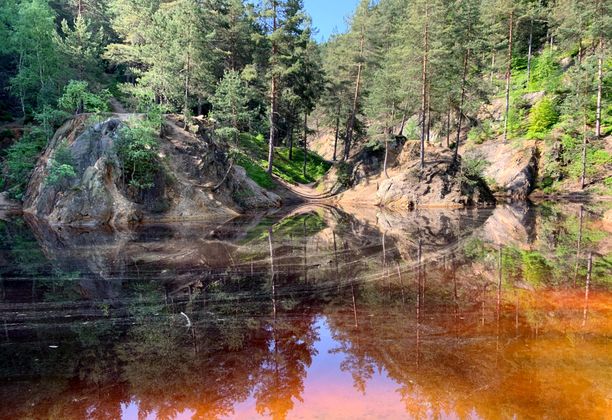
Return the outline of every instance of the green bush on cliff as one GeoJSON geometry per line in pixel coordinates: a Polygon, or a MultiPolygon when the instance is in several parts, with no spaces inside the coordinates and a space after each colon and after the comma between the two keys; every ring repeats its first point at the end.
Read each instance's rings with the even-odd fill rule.
{"type": "Polygon", "coordinates": [[[537,102],[532,108],[529,115],[529,127],[527,137],[533,139],[540,139],[547,134],[551,127],[559,121],[559,115],[552,100],[549,98],[545,97],[537,102]]]}
{"type": "Polygon", "coordinates": [[[121,130],[120,137],[116,144],[116,151],[122,167],[123,176],[124,180],[131,186],[140,190],[145,190],[153,187],[155,177],[161,169],[161,165],[158,154],[159,150],[159,144],[157,138],[156,123],[148,120],[138,120],[132,122],[126,127],[121,130]]]}
{"type": "Polygon", "coordinates": [[[51,185],[59,185],[65,180],[76,177],[76,173],[74,168],[74,164],[70,149],[67,146],[64,139],[51,159],[49,172],[45,182],[51,185]]]}

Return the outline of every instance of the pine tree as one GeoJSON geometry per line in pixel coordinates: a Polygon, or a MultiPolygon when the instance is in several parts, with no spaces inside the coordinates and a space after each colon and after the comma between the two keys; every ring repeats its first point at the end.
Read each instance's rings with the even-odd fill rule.
{"type": "Polygon", "coordinates": [[[78,15],[74,21],[72,27],[69,26],[67,21],[63,20],[61,24],[61,29],[62,35],[57,37],[60,50],[65,57],[69,68],[74,70],[74,78],[81,80],[86,80],[92,83],[99,80],[101,71],[101,62],[100,57],[103,46],[103,41],[101,32],[94,32],[91,28],[90,22],[82,15],[78,15]]]}
{"type": "Polygon", "coordinates": [[[247,86],[241,78],[239,73],[233,70],[228,70],[225,74],[223,78],[218,85],[215,93],[211,100],[213,108],[210,115],[218,126],[217,133],[223,137],[237,139],[238,134],[249,127],[251,118],[251,113],[248,106],[249,97],[247,91],[247,86]]]}

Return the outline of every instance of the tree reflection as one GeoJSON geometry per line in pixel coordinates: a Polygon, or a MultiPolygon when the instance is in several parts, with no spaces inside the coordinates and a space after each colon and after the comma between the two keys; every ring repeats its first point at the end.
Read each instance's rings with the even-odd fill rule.
{"type": "MultiPolygon", "coordinates": [[[[602,299],[602,291],[609,291],[610,260],[596,251],[606,248],[587,206],[582,217],[549,206],[520,212],[520,220],[505,220],[507,225],[524,222],[530,234],[520,240],[498,241],[514,229],[497,231],[474,213],[414,213],[379,230],[379,220],[367,220],[335,210],[298,213],[235,232],[230,229],[192,232],[173,226],[128,235],[104,248],[94,236],[45,238],[46,232],[35,237],[22,225],[0,224],[3,299],[4,343],[0,345],[0,398],[13,404],[2,414],[12,418],[119,418],[125,405],[137,406],[140,416],[174,417],[189,411],[197,418],[216,418],[235,415],[240,403],[250,403],[260,415],[287,419],[302,403],[309,373],[321,347],[317,325],[329,327],[334,355],[342,360],[328,368],[351,374],[353,388],[364,397],[382,380],[391,381],[405,412],[415,417],[502,417],[523,416],[552,417],[556,408],[576,418],[589,411],[600,415],[607,402],[605,393],[589,383],[609,384],[610,367],[605,331],[611,330],[609,300],[602,299]],[[70,261],[60,256],[67,244],[72,244],[70,261]],[[584,263],[575,265],[577,243],[584,263]],[[585,398],[569,400],[578,388],[585,398]],[[579,288],[572,285],[576,271],[579,288]],[[181,312],[190,319],[189,329],[181,312]],[[583,260],[592,251],[592,261],[583,260]]],[[[493,210],[498,221],[515,213],[493,210]]]]}

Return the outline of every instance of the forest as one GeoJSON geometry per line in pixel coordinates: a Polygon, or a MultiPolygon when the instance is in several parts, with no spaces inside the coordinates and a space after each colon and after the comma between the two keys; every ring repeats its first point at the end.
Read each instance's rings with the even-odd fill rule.
{"type": "MultiPolygon", "coordinates": [[[[424,168],[431,143],[450,152],[453,166],[481,175],[486,164],[478,154],[460,160],[465,147],[478,151],[478,146],[493,142],[512,145],[535,144],[538,151],[537,179],[530,188],[552,194],[574,189],[606,195],[612,190],[610,137],[612,125],[610,38],[612,29],[610,0],[362,0],[350,18],[348,32],[334,34],[324,43],[315,42],[316,30],[301,0],[4,0],[0,6],[0,131],[1,187],[13,199],[23,199],[36,161],[62,123],[75,114],[88,114],[94,123],[110,113],[146,114],[145,121],[135,122],[116,147],[123,166],[132,168],[128,182],[136,191],[153,188],[159,163],[156,133],[168,114],[186,131],[203,131],[225,143],[232,157],[261,188],[275,187],[271,173],[289,182],[308,183],[320,179],[334,164],[344,184],[355,183],[350,172],[360,151],[383,151],[385,174],[390,146],[401,141],[414,142],[419,151],[420,170],[424,168]],[[309,151],[309,142],[325,142],[331,154],[324,158],[309,151]]],[[[48,168],[48,183],[58,184],[77,175],[66,147],[58,147],[48,168]]]]}

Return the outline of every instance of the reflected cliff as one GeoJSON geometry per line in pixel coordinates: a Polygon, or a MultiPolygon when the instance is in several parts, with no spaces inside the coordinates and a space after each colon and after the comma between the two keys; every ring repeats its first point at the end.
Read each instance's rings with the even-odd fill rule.
{"type": "Polygon", "coordinates": [[[333,207],[307,206],[282,214],[241,217],[221,225],[198,223],[142,226],[130,231],[55,229],[31,219],[0,222],[0,311],[2,318],[0,357],[2,418],[185,418],[264,417],[281,418],[326,416],[352,418],[366,415],[463,418],[550,417],[561,412],[568,418],[602,418],[610,409],[609,390],[612,386],[612,272],[610,235],[604,229],[597,208],[543,204],[538,206],[510,205],[484,210],[431,210],[399,215],[372,209],[353,215],[333,207]]]}

